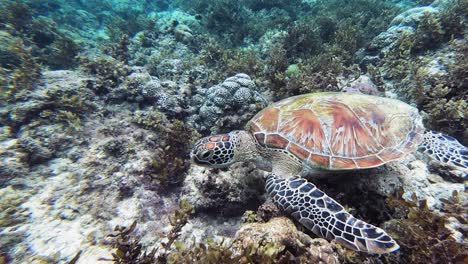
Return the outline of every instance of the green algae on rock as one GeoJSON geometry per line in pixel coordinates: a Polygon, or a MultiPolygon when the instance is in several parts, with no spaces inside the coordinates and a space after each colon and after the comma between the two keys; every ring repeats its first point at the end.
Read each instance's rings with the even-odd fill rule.
{"type": "MultiPolygon", "coordinates": [[[[428,161],[418,154],[378,169],[345,174],[335,179],[316,180],[354,213],[378,226],[391,229],[403,244],[401,252],[380,257],[355,253],[315,238],[314,249],[297,247],[279,250],[278,244],[254,243],[242,252],[234,251],[233,240],[245,210],[256,211],[248,220],[271,226],[281,211],[264,198],[262,174],[251,164],[241,164],[233,171],[200,169],[189,164],[188,151],[193,138],[215,132],[240,129],[248,119],[269,102],[308,92],[354,90],[373,86],[384,96],[405,100],[420,110],[426,127],[450,134],[467,144],[466,109],[466,26],[467,2],[462,0],[412,1],[339,0],[323,1],[306,0],[282,1],[243,0],[234,2],[214,0],[140,1],[116,0],[88,1],[0,0],[0,193],[4,194],[0,203],[6,214],[0,214],[1,263],[93,263],[110,252],[105,236],[118,223],[129,227],[137,219],[138,225],[132,232],[141,247],[139,253],[150,253],[158,238],[170,233],[170,220],[181,196],[189,199],[198,211],[180,231],[180,236],[172,244],[169,262],[192,263],[195,258],[205,262],[246,263],[255,259],[270,262],[294,259],[298,262],[307,255],[314,260],[330,256],[346,263],[392,263],[408,261],[463,261],[464,240],[461,235],[465,228],[462,172],[428,161]],[[222,85],[226,79],[242,73],[248,75],[254,86],[231,93],[212,87],[222,85]],[[412,193],[420,200],[426,200],[428,209],[417,209],[412,193]],[[449,253],[439,257],[429,255],[428,249],[449,253]],[[411,232],[427,226],[434,234],[411,232]],[[264,99],[246,101],[254,95],[264,99]],[[458,198],[450,198],[453,191],[458,191],[458,198]],[[436,228],[426,222],[432,221],[438,224],[436,228]],[[292,73],[289,65],[298,65],[292,73]],[[404,194],[395,196],[401,187],[404,194]],[[421,210],[425,213],[407,213],[421,210]]],[[[288,221],[277,221],[295,231],[288,221]]]]}

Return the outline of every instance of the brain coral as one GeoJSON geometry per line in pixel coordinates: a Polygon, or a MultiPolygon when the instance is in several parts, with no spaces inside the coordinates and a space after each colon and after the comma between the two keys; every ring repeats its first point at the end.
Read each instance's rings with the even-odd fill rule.
{"type": "Polygon", "coordinates": [[[199,110],[189,118],[189,122],[200,131],[216,133],[222,130],[235,129],[239,129],[259,110],[266,106],[267,100],[258,92],[255,84],[248,75],[241,73],[228,78],[221,83],[206,89],[204,96],[204,100],[199,107],[194,107],[199,110]]]}

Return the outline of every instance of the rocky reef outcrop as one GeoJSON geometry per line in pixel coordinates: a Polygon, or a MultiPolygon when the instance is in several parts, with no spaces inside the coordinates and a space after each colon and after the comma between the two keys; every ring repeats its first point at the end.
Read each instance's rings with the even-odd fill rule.
{"type": "Polygon", "coordinates": [[[265,107],[269,102],[259,93],[253,80],[247,74],[238,74],[228,78],[221,83],[209,88],[203,93],[194,95],[194,100],[199,99],[201,104],[193,106],[199,111],[193,113],[189,118],[189,122],[193,124],[199,131],[209,131],[212,133],[218,133],[222,131],[230,130],[241,127],[249,120],[253,117],[253,114],[265,107]]]}

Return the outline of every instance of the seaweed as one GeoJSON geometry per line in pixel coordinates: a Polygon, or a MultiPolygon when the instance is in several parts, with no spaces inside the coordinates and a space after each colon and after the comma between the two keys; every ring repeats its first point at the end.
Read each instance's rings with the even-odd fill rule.
{"type": "Polygon", "coordinates": [[[28,26],[31,24],[33,17],[34,12],[28,4],[21,1],[11,1],[9,0],[2,3],[0,7],[0,28],[7,28],[8,25],[16,29],[21,32],[24,32],[28,30],[28,26]]]}
{"type": "Polygon", "coordinates": [[[426,127],[431,129],[436,130],[452,135],[461,139],[464,144],[467,144],[464,134],[467,127],[468,129],[468,117],[466,113],[468,112],[468,95],[465,88],[468,84],[466,80],[468,65],[468,58],[466,45],[466,41],[452,43],[453,48],[457,55],[454,62],[447,65],[446,70],[446,74],[441,76],[433,76],[427,72],[424,62],[415,65],[414,76],[415,86],[410,92],[410,96],[418,105],[423,110],[427,113],[424,119],[426,127]]]}
{"type": "Polygon", "coordinates": [[[163,128],[162,133],[163,136],[160,147],[156,149],[150,170],[150,174],[159,181],[162,186],[179,184],[185,178],[185,174],[189,167],[190,163],[188,157],[188,153],[191,148],[192,144],[199,136],[195,129],[181,121],[176,119],[163,128]]]}
{"type": "Polygon", "coordinates": [[[125,34],[123,34],[120,38],[116,43],[117,44],[110,44],[104,47],[104,53],[109,55],[113,57],[115,59],[127,65],[130,57],[128,47],[130,43],[129,36],[125,34]]]}
{"type": "Polygon", "coordinates": [[[36,60],[32,54],[31,48],[26,46],[22,39],[13,37],[10,35],[6,34],[0,37],[5,46],[1,48],[4,55],[10,58],[0,67],[3,73],[1,78],[4,85],[1,86],[2,91],[1,92],[0,98],[4,99],[9,102],[16,101],[20,99],[26,94],[34,89],[38,83],[41,76],[41,72],[40,67],[36,60]]]}
{"type": "Polygon", "coordinates": [[[109,56],[101,55],[97,55],[96,57],[92,57],[82,56],[79,59],[81,67],[88,73],[96,75],[96,80],[94,83],[90,83],[91,89],[98,95],[104,95],[110,92],[111,89],[115,88],[124,81],[126,76],[130,75],[131,71],[129,66],[122,62],[116,59],[109,56]]]}
{"type": "Polygon", "coordinates": [[[452,198],[443,200],[443,213],[440,214],[429,209],[425,200],[418,201],[414,195],[411,200],[408,201],[401,198],[402,191],[396,196],[387,198],[388,205],[400,214],[406,214],[405,218],[389,220],[385,225],[385,228],[392,237],[396,239],[400,246],[400,254],[386,256],[387,261],[392,263],[463,263],[468,257],[468,245],[458,242],[452,237],[453,232],[446,227],[450,217],[456,217],[462,223],[466,224],[467,208],[457,192],[454,192],[452,198]]]}
{"type": "Polygon", "coordinates": [[[313,92],[332,91],[338,91],[338,78],[345,76],[357,76],[360,74],[360,70],[358,66],[348,61],[343,54],[343,50],[335,46],[327,48],[321,53],[304,60],[297,64],[297,71],[295,74],[287,76],[284,73],[275,75],[282,77],[283,85],[279,86],[275,92],[277,97],[282,98],[289,96],[313,92]]]}
{"type": "Polygon", "coordinates": [[[322,47],[321,39],[316,25],[315,23],[311,23],[310,19],[307,17],[299,21],[296,21],[296,23],[287,29],[287,34],[284,40],[283,45],[286,50],[286,56],[292,60],[294,60],[294,58],[313,55],[321,51],[322,47]]]}
{"type": "Polygon", "coordinates": [[[43,94],[45,98],[41,98],[44,102],[43,110],[39,111],[38,116],[44,119],[52,120],[58,123],[66,124],[68,129],[72,131],[79,131],[82,127],[82,119],[88,112],[96,107],[92,100],[91,96],[87,92],[86,88],[82,87],[78,87],[74,89],[63,89],[63,87],[57,87],[46,89],[43,94]]]}
{"type": "Polygon", "coordinates": [[[463,37],[466,27],[466,23],[468,11],[468,2],[463,0],[448,0],[444,4],[440,14],[440,24],[445,33],[445,38],[448,39],[459,38],[463,37]]]}
{"type": "Polygon", "coordinates": [[[173,244],[180,235],[180,231],[186,224],[188,220],[194,213],[194,207],[184,200],[181,200],[179,204],[179,208],[174,211],[173,216],[170,220],[172,227],[168,234],[164,237],[169,242],[162,242],[160,247],[155,247],[151,249],[147,248],[147,246],[141,243],[141,238],[140,238],[134,234],[138,222],[134,221],[129,227],[117,226],[114,228],[114,232],[108,235],[111,239],[111,246],[115,249],[115,253],[112,253],[112,259],[100,258],[101,261],[112,261],[117,264],[144,264],[167,263],[168,255],[171,254],[173,244]]]}
{"type": "Polygon", "coordinates": [[[52,19],[44,16],[40,16],[36,10],[32,8],[32,3],[28,2],[24,3],[20,1],[12,1],[8,0],[0,7],[0,28],[21,39],[30,50],[30,52],[37,62],[50,66],[53,69],[66,69],[74,67],[76,63],[75,57],[81,49],[74,40],[65,33],[58,29],[56,25],[52,19]]]}
{"type": "Polygon", "coordinates": [[[135,220],[129,227],[119,226],[114,227],[114,233],[107,235],[112,238],[111,247],[115,248],[115,253],[112,254],[113,259],[101,258],[98,260],[103,261],[112,261],[117,264],[128,264],[132,263],[145,264],[151,264],[156,263],[156,255],[157,249],[155,248],[148,252],[146,250],[143,250],[143,246],[140,242],[140,238],[136,237],[132,234],[135,230],[137,223],[135,220]]]}
{"type": "Polygon", "coordinates": [[[194,206],[189,203],[185,200],[181,200],[179,203],[179,209],[174,211],[173,217],[169,218],[172,228],[167,236],[168,241],[162,243],[162,247],[167,251],[170,250],[173,244],[180,235],[182,229],[187,223],[189,218],[193,216],[195,212],[194,206]]]}
{"type": "Polygon", "coordinates": [[[434,14],[424,13],[414,33],[413,39],[413,43],[411,49],[411,53],[417,53],[419,52],[437,48],[443,41],[445,33],[439,20],[434,14]]]}
{"type": "Polygon", "coordinates": [[[177,119],[168,120],[164,114],[154,109],[144,112],[137,112],[132,121],[145,128],[153,131],[161,136],[155,149],[151,165],[147,170],[147,174],[152,178],[158,181],[161,187],[165,187],[169,185],[177,185],[184,179],[186,171],[188,170],[190,163],[188,158],[188,154],[193,142],[200,136],[194,128],[177,119]]]}

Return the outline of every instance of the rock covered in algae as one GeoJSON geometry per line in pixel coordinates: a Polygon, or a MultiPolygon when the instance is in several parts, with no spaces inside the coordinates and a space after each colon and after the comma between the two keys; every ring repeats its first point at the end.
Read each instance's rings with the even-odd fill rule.
{"type": "Polygon", "coordinates": [[[239,215],[246,209],[255,209],[260,203],[261,197],[264,192],[264,185],[262,177],[263,173],[255,169],[254,165],[235,164],[228,170],[223,170],[211,169],[192,165],[184,182],[182,198],[187,200],[197,208],[197,210],[216,213],[219,212],[224,215],[239,215]]]}
{"type": "Polygon", "coordinates": [[[340,263],[337,248],[332,244],[323,239],[319,238],[313,239],[308,236],[297,229],[293,222],[287,218],[283,217],[276,217],[265,223],[251,223],[243,225],[235,235],[233,247],[236,254],[243,254],[247,250],[252,250],[249,252],[257,252],[250,257],[264,259],[268,255],[274,262],[285,263],[281,261],[294,261],[294,263],[330,263],[328,264],[340,263]]]}

